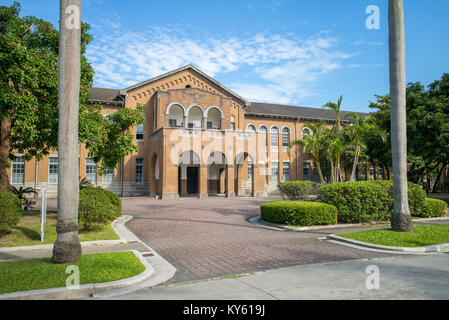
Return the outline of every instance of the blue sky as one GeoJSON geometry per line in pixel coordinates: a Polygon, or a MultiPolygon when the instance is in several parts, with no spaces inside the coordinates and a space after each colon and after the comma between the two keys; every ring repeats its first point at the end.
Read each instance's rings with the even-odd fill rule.
{"type": "MultiPolygon", "coordinates": [[[[388,94],[388,59],[387,0],[322,0],[318,1],[308,0],[197,0],[193,1],[177,0],[162,1],[144,0],[83,0],[83,20],[91,25],[94,40],[88,50],[88,56],[96,72],[95,85],[100,87],[123,88],[191,63],[237,93],[252,101],[261,101],[315,107],[320,107],[328,101],[336,101],[340,95],[344,96],[342,109],[356,111],[368,111],[369,100],[374,101],[374,94],[388,94]],[[380,10],[380,30],[368,30],[364,22],[368,16],[365,12],[368,5],[377,5],[380,10]]],[[[405,0],[407,50],[407,81],[427,84],[441,77],[444,72],[449,72],[449,0],[405,0]]],[[[59,12],[57,0],[21,0],[23,15],[34,15],[57,24],[59,12]]],[[[13,3],[9,0],[1,3],[13,3]]]]}

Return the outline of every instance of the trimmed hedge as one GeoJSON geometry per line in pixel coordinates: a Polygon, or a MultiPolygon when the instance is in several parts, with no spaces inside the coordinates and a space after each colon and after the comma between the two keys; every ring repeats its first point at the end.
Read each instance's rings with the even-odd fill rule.
{"type": "Polygon", "coordinates": [[[425,202],[427,210],[427,214],[424,216],[419,216],[422,217],[445,217],[447,216],[448,206],[446,202],[442,200],[430,198],[426,198],[425,202]]]}
{"type": "Polygon", "coordinates": [[[337,207],[323,203],[315,202],[289,201],[273,201],[261,205],[261,216],[263,220],[274,223],[298,226],[330,225],[337,224],[337,207]]]}
{"type": "Polygon", "coordinates": [[[102,229],[104,225],[114,220],[116,215],[117,210],[104,190],[100,188],[86,188],[81,190],[80,189],[79,208],[79,222],[82,230],[90,231],[102,229]]]}
{"type": "Polygon", "coordinates": [[[313,182],[309,181],[292,181],[288,182],[282,182],[278,184],[278,189],[280,190],[281,196],[283,200],[298,201],[304,201],[308,200],[308,196],[316,192],[317,190],[316,186],[313,182]]]}
{"type": "Polygon", "coordinates": [[[22,201],[17,196],[10,193],[4,192],[0,192],[0,235],[10,232],[12,228],[16,226],[19,223],[22,216],[21,209],[22,201]]]}
{"type": "MultiPolygon", "coordinates": [[[[393,181],[388,181],[379,180],[375,181],[364,181],[336,183],[321,186],[319,190],[319,199],[325,203],[336,206],[338,210],[338,219],[339,223],[352,223],[381,222],[390,220],[394,202],[393,195],[393,181]]],[[[409,182],[408,187],[409,205],[412,216],[421,216],[427,214],[428,208],[425,203],[426,195],[424,190],[419,186],[409,182]]]]}

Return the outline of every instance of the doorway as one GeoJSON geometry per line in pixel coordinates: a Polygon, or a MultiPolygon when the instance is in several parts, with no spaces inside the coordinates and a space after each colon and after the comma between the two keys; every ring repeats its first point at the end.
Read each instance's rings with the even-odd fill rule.
{"type": "Polygon", "coordinates": [[[188,167],[187,170],[187,193],[190,195],[194,194],[198,194],[198,186],[199,178],[198,180],[199,174],[199,168],[197,167],[188,167]]]}

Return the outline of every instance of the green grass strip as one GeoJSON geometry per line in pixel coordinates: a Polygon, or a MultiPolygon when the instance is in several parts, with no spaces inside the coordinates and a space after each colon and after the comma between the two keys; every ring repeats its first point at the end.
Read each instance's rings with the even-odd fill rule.
{"type": "MultiPolygon", "coordinates": [[[[47,218],[44,237],[44,242],[41,242],[41,238],[40,229],[41,231],[40,215],[40,211],[23,211],[20,223],[12,229],[11,233],[4,235],[0,235],[0,247],[7,247],[26,246],[46,244],[52,244],[56,241],[57,235],[56,229],[57,219],[57,212],[49,212],[47,218]]],[[[119,236],[114,231],[111,225],[105,225],[103,229],[95,231],[79,231],[79,238],[81,242],[89,241],[110,240],[120,240],[119,236]]]]}
{"type": "Polygon", "coordinates": [[[135,255],[133,252],[126,252],[106,253],[83,255],[78,262],[74,263],[57,265],[52,263],[50,258],[28,260],[0,261],[0,294],[33,290],[66,287],[66,281],[70,274],[66,274],[66,268],[70,265],[78,266],[80,271],[80,285],[95,283],[102,283],[120,280],[135,276],[145,271],[145,267],[135,255]]]}
{"type": "Polygon", "coordinates": [[[440,244],[449,243],[449,225],[445,224],[446,225],[415,226],[413,232],[407,233],[395,232],[391,229],[382,229],[374,230],[343,234],[338,234],[338,236],[355,240],[379,245],[399,247],[419,247],[440,244]]]}

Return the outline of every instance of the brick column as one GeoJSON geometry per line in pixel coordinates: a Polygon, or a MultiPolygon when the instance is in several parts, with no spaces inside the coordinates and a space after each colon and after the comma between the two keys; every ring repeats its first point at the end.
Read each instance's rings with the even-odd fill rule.
{"type": "Polygon", "coordinates": [[[253,197],[267,197],[267,192],[265,186],[265,178],[264,174],[265,170],[265,166],[263,165],[256,165],[254,166],[253,179],[253,197]]]}
{"type": "Polygon", "coordinates": [[[232,165],[228,165],[225,171],[226,171],[225,176],[226,174],[226,197],[230,198],[235,197],[235,181],[234,166],[232,165]]]}
{"type": "Polygon", "coordinates": [[[199,170],[199,198],[207,198],[208,196],[208,169],[207,165],[201,165],[200,169],[199,170]]]}
{"type": "Polygon", "coordinates": [[[225,186],[226,179],[226,176],[225,169],[219,169],[219,188],[218,192],[222,194],[225,193],[226,184],[225,186]]]}
{"type": "Polygon", "coordinates": [[[162,182],[162,198],[163,200],[168,199],[177,199],[179,198],[178,187],[178,166],[176,166],[172,164],[167,164],[166,168],[162,172],[162,179],[158,181],[162,182]]]}

